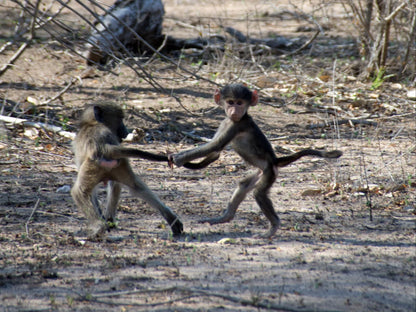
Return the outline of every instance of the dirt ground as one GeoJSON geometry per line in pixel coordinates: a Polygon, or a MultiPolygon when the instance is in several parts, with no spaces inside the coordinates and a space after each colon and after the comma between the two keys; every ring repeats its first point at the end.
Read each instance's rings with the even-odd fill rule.
{"type": "MultiPolygon", "coordinates": [[[[204,170],[168,169],[166,164],[132,160],[133,168],[157,195],[180,216],[185,228],[184,236],[175,239],[161,216],[141,200],[123,191],[116,226],[102,243],[86,241],[86,220],[74,204],[68,191],[76,176],[69,138],[46,129],[0,123],[0,311],[402,311],[416,311],[416,255],[415,240],[416,202],[416,142],[415,101],[407,93],[416,87],[408,82],[385,82],[379,87],[357,80],[354,75],[358,52],[347,26],[351,23],[341,9],[328,7],[326,13],[333,19],[321,18],[332,28],[316,40],[311,48],[296,56],[281,59],[272,55],[260,57],[251,65],[233,55],[212,57],[202,65],[186,57],[182,61],[190,68],[202,67],[198,74],[222,84],[235,79],[260,88],[261,102],[249,112],[270,140],[278,155],[308,147],[343,150],[343,157],[333,161],[306,157],[282,170],[270,194],[283,225],[272,240],[255,238],[267,230],[268,223],[250,194],[238,209],[236,217],[230,223],[212,226],[198,223],[199,218],[220,215],[238,182],[251,170],[231,149],[225,150],[219,160],[204,170]]],[[[77,115],[83,104],[98,100],[113,100],[124,107],[128,129],[144,130],[145,139],[128,145],[162,153],[190,148],[212,135],[224,114],[211,101],[214,85],[179,73],[176,68],[157,59],[146,66],[162,85],[181,99],[181,105],[173,98],[157,92],[125,66],[114,68],[119,75],[87,68],[81,58],[50,40],[40,41],[26,51],[0,79],[1,115],[63,126],[69,132],[74,133],[77,115]],[[74,76],[77,80],[63,95],[47,104],[41,103],[57,95],[74,76]]],[[[221,1],[167,1],[164,31],[177,37],[196,37],[199,33],[218,32],[218,25],[226,22],[243,31],[250,29],[253,36],[266,37],[273,31],[293,40],[305,41],[313,34],[305,30],[309,23],[301,19],[272,17],[274,13],[294,8],[284,1],[221,1]]],[[[1,32],[6,35],[13,25],[10,13],[18,14],[9,1],[0,0],[1,32]]],[[[0,54],[0,64],[6,63],[18,46],[0,54]]],[[[310,12],[310,2],[290,1],[298,4],[298,9],[310,12]]],[[[65,20],[76,24],[77,18],[68,12],[65,20]]]]}

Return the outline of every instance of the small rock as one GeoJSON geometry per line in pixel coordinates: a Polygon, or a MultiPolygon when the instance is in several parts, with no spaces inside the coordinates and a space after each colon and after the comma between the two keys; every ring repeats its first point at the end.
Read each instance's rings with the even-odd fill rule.
{"type": "Polygon", "coordinates": [[[316,196],[321,194],[322,192],[322,190],[318,189],[308,189],[304,191],[303,191],[301,195],[301,196],[305,197],[306,196],[316,196]]]}
{"type": "Polygon", "coordinates": [[[411,90],[407,92],[407,96],[409,99],[416,100],[416,89],[412,89],[414,90],[411,90]]]}
{"type": "Polygon", "coordinates": [[[69,193],[71,189],[72,188],[68,185],[64,185],[64,186],[60,187],[55,191],[58,193],[69,193]]]}
{"type": "Polygon", "coordinates": [[[235,244],[236,242],[236,240],[231,238],[224,238],[220,240],[219,239],[218,244],[235,244]]]}

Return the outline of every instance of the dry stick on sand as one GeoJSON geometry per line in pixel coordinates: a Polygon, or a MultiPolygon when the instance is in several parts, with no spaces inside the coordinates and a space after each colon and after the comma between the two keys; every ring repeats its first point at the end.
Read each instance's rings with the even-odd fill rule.
{"type": "MultiPolygon", "coordinates": [[[[359,119],[341,119],[343,120],[338,120],[337,123],[338,125],[347,124],[353,124],[351,125],[357,124],[361,124],[373,126],[377,126],[377,122],[367,120],[359,119]]],[[[306,128],[309,129],[323,128],[331,125],[331,123],[327,122],[324,123],[308,125],[307,124],[306,128]]]]}
{"type": "MultiPolygon", "coordinates": [[[[130,32],[139,42],[141,42],[153,52],[163,59],[173,64],[183,71],[200,80],[206,81],[210,83],[218,86],[217,83],[201,76],[183,67],[177,62],[166,56],[153,47],[136,32],[125,22],[121,20],[115,15],[97,2],[93,0],[88,0],[97,7],[107,13],[130,32]]],[[[139,62],[135,62],[132,65],[128,59],[123,63],[133,70],[137,76],[142,78],[157,90],[158,90],[173,97],[183,109],[193,116],[201,116],[197,114],[191,111],[184,106],[180,98],[173,93],[173,88],[170,92],[163,87],[139,62]],[[142,74],[142,75],[138,72],[134,65],[138,66],[142,74]]],[[[112,36],[112,38],[123,51],[130,59],[134,59],[134,57],[130,52],[111,31],[105,24],[101,24],[112,36]]],[[[84,17],[82,14],[61,0],[56,0],[62,5],[73,12],[90,25],[92,29],[99,31],[95,25],[84,17]]],[[[89,12],[96,20],[100,20],[100,18],[96,13],[80,0],[74,0],[89,12]]]]}
{"type": "Polygon", "coordinates": [[[37,0],[34,13],[33,14],[30,27],[30,34],[28,40],[20,46],[20,47],[16,52],[2,68],[0,68],[0,76],[2,76],[12,65],[21,55],[31,43],[33,39],[35,36],[35,27],[40,0],[37,0]]]}
{"type": "MultiPolygon", "coordinates": [[[[290,312],[309,312],[313,311],[324,312],[330,312],[327,310],[318,310],[298,309],[273,303],[266,300],[260,300],[260,298],[244,299],[239,297],[231,296],[199,289],[177,286],[158,289],[150,289],[134,290],[118,292],[109,292],[97,294],[89,294],[90,300],[96,302],[113,305],[116,304],[114,301],[98,300],[96,299],[104,297],[105,298],[116,296],[121,296],[139,294],[154,293],[177,292],[184,292],[193,294],[197,294],[201,296],[214,297],[220,298],[224,300],[239,304],[243,306],[250,306],[263,309],[290,312]]],[[[119,303],[122,305],[142,306],[168,304],[164,302],[152,304],[135,304],[131,302],[127,303],[119,303]]],[[[182,297],[172,301],[181,301],[185,298],[182,297]]],[[[83,296],[80,300],[86,300],[83,296]]]]}
{"type": "Polygon", "coordinates": [[[38,207],[40,200],[39,198],[38,198],[36,203],[30,215],[25,224],[25,226],[27,237],[29,237],[29,234],[28,225],[35,212],[38,207]]]}
{"type": "MultiPolygon", "coordinates": [[[[50,131],[58,134],[65,137],[72,139],[75,137],[75,133],[69,132],[64,130],[60,127],[39,122],[32,122],[25,119],[17,118],[8,116],[4,116],[0,115],[0,121],[14,125],[16,124],[25,126],[30,127],[38,128],[50,131]]],[[[77,78],[72,78],[68,84],[68,85],[63,88],[60,92],[53,97],[47,100],[40,103],[40,105],[47,105],[53,101],[59,98],[70,89],[77,80],[77,78]]]]}
{"type": "Polygon", "coordinates": [[[21,125],[29,127],[33,127],[42,129],[50,131],[58,134],[64,137],[66,137],[72,139],[75,137],[75,133],[69,132],[64,130],[60,127],[43,123],[27,121],[26,119],[17,118],[13,117],[5,116],[0,115],[0,121],[14,125],[21,125]]]}
{"type": "Polygon", "coordinates": [[[73,77],[68,84],[68,85],[63,88],[58,94],[51,98],[47,100],[40,103],[40,105],[47,105],[53,101],[54,101],[59,98],[71,88],[72,86],[78,79],[73,77]]]}
{"type": "Polygon", "coordinates": [[[279,56],[279,58],[283,58],[287,57],[292,56],[298,53],[310,45],[316,38],[320,33],[321,31],[318,29],[316,33],[311,38],[300,47],[296,50],[292,52],[285,54],[279,56]]]}

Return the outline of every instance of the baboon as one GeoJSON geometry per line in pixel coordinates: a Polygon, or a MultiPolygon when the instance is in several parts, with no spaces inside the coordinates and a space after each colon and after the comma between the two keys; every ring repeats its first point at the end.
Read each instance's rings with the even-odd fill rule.
{"type": "Polygon", "coordinates": [[[271,238],[279,228],[280,221],[267,194],[276,179],[279,167],[284,167],[302,157],[308,155],[329,158],[337,158],[342,155],[342,151],[334,150],[329,152],[310,149],[305,149],[291,155],[277,158],[271,145],[263,133],[247,112],[249,107],[257,105],[258,101],[257,91],[251,91],[245,86],[238,84],[230,84],[220,90],[216,90],[214,96],[215,103],[224,109],[226,117],[222,122],[211,141],[196,148],[169,155],[169,164],[181,166],[187,163],[186,167],[192,169],[201,169],[218,159],[222,150],[230,143],[238,154],[248,163],[258,168],[258,172],[249,176],[242,180],[232,196],[224,213],[221,217],[203,219],[199,222],[207,222],[211,224],[225,223],[232,220],[240,203],[244,200],[248,192],[254,189],[254,198],[272,225],[263,237],[271,238]],[[189,161],[205,157],[200,163],[188,163],[189,161]]]}
{"type": "Polygon", "coordinates": [[[112,103],[101,103],[87,106],[80,119],[79,130],[73,142],[73,149],[78,172],[76,182],[71,190],[71,194],[75,202],[87,217],[90,231],[88,239],[95,240],[100,239],[108,228],[107,221],[114,221],[121,190],[121,184],[126,186],[136,195],[143,199],[153,207],[158,209],[170,226],[174,235],[180,235],[183,231],[183,226],[177,215],[159,199],[133,171],[129,163],[128,157],[142,158],[155,161],[168,161],[167,156],[159,155],[135,149],[120,146],[122,139],[126,137],[128,132],[123,122],[124,114],[120,107],[112,103]],[[107,200],[103,211],[98,201],[96,189],[100,181],[107,185],[107,200]]]}

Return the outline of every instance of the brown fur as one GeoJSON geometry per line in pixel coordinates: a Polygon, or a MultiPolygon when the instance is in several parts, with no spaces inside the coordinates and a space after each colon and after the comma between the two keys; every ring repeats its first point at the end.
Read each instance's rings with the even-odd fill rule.
{"type": "Polygon", "coordinates": [[[288,156],[277,158],[270,143],[251,117],[247,113],[249,107],[257,105],[258,96],[256,91],[252,92],[244,86],[235,84],[226,86],[221,91],[217,90],[214,95],[215,102],[223,108],[227,116],[220,125],[212,140],[208,143],[193,149],[170,155],[169,160],[178,166],[184,166],[191,169],[201,169],[218,159],[222,150],[231,142],[234,149],[245,161],[258,168],[258,172],[249,176],[241,181],[228,204],[227,208],[222,216],[215,218],[204,219],[200,221],[214,224],[228,222],[233,219],[239,205],[244,199],[249,191],[253,190],[255,199],[263,212],[270,222],[271,227],[264,236],[268,238],[272,237],[278,229],[280,221],[267,194],[276,179],[278,167],[284,167],[302,157],[308,155],[329,158],[339,158],[343,153],[337,150],[328,152],[310,149],[306,149],[288,156]],[[202,157],[206,157],[198,163],[189,162],[202,157]]]}
{"type": "Polygon", "coordinates": [[[117,105],[110,103],[102,103],[88,106],[84,111],[80,120],[79,130],[73,144],[75,159],[78,169],[77,179],[71,191],[74,201],[87,217],[90,230],[89,238],[93,240],[100,239],[107,228],[107,221],[114,221],[122,185],[129,187],[132,192],[146,201],[153,207],[158,209],[171,227],[175,235],[182,233],[183,229],[182,223],[169,207],[165,206],[160,200],[132,170],[127,157],[135,157],[158,161],[167,161],[167,157],[146,152],[139,150],[120,146],[122,139],[126,137],[128,132],[123,122],[123,111],[117,105]],[[96,187],[101,182],[107,183],[107,202],[103,211],[100,207],[96,193],[96,187]]]}

